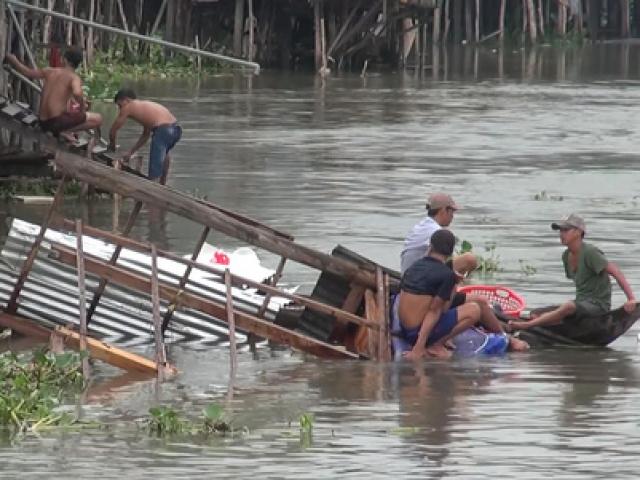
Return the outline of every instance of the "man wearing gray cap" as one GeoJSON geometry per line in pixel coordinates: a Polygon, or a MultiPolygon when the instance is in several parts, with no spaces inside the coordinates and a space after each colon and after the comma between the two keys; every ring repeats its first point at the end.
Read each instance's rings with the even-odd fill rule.
{"type": "Polygon", "coordinates": [[[584,220],[576,214],[572,214],[562,220],[551,224],[551,229],[559,231],[561,243],[567,247],[562,256],[566,277],[573,280],[576,286],[576,299],[563,304],[554,310],[543,314],[529,321],[513,321],[508,324],[514,329],[526,329],[531,327],[558,324],[570,315],[583,316],[597,316],[607,314],[611,307],[611,285],[609,276],[614,278],[627,297],[624,308],[628,313],[636,308],[636,301],[632,291],[624,275],[615,264],[608,262],[602,251],[593,245],[583,241],[586,231],[586,226],[584,220]]]}

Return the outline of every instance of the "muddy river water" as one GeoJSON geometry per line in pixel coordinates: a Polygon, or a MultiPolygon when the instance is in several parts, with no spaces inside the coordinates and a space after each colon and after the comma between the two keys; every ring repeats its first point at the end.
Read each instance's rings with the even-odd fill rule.
{"type": "MultiPolygon", "coordinates": [[[[558,51],[546,47],[535,51],[452,51],[439,60],[440,72],[419,77],[410,72],[333,76],[323,85],[309,73],[264,73],[254,79],[226,74],[200,81],[155,81],[138,84],[139,94],[166,103],[181,121],[185,135],[176,149],[170,184],[241,212],[294,235],[300,243],[328,252],[338,243],[396,269],[406,231],[423,216],[427,193],[445,189],[463,206],[451,227],[458,237],[470,241],[478,253],[496,259],[500,270],[479,282],[507,284],[526,296],[529,305],[551,304],[571,297],[573,285],[563,277],[560,244],[549,223],[570,212],[585,216],[589,238],[618,263],[639,296],[640,180],[640,45],[604,45],[558,51]]],[[[384,476],[443,478],[631,478],[640,470],[640,351],[634,329],[607,349],[549,349],[498,358],[459,359],[448,362],[382,364],[324,361],[284,350],[241,351],[233,398],[228,400],[228,353],[225,348],[194,344],[170,345],[169,354],[183,374],[158,388],[150,381],[136,381],[107,367],[98,367],[98,379],[80,410],[84,417],[104,421],[105,429],[49,433],[0,444],[0,477],[5,478],[380,478],[384,476]],[[195,417],[210,402],[222,403],[240,431],[224,438],[152,438],[135,425],[153,404],[164,403],[195,417]],[[301,435],[297,419],[306,412],[314,416],[312,435],[301,435]]],[[[200,227],[172,216],[144,212],[134,235],[184,254],[193,249],[200,227]]],[[[285,279],[309,292],[318,274],[292,264],[285,269],[285,279]]],[[[93,224],[107,226],[111,223],[110,204],[95,204],[83,210],[93,224]]],[[[8,213],[38,220],[43,214],[38,208],[9,206],[8,213]]],[[[209,240],[225,249],[239,246],[236,240],[213,234],[209,240]]],[[[134,142],[138,129],[128,125],[119,139],[124,146],[134,142]]],[[[264,264],[275,267],[276,257],[260,252],[264,264]]],[[[614,287],[614,304],[622,304],[625,295],[614,287]]],[[[116,112],[110,105],[100,107],[110,120],[116,112]]]]}

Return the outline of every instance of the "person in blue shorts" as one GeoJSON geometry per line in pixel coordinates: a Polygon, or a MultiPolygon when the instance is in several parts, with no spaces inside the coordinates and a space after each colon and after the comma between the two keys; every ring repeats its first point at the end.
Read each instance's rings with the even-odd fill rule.
{"type": "Polygon", "coordinates": [[[151,142],[149,160],[148,178],[153,181],[158,181],[164,185],[166,181],[170,165],[170,158],[169,153],[181,138],[182,130],[173,114],[165,107],[155,102],[137,99],[135,92],[130,89],[121,89],[116,93],[114,101],[119,108],[119,114],[114,122],[110,131],[110,149],[115,150],[117,133],[129,117],[143,126],[143,131],[135,145],[126,153],[122,156],[123,162],[128,162],[132,155],[145,145],[151,135],[151,142]]]}
{"type": "MultiPolygon", "coordinates": [[[[416,360],[428,357],[448,358],[452,354],[445,348],[445,342],[465,330],[477,324],[481,325],[490,332],[503,333],[502,324],[492,315],[484,315],[480,306],[474,302],[469,302],[450,309],[451,300],[460,277],[445,263],[452,254],[455,244],[455,236],[449,230],[441,229],[433,233],[427,255],[413,263],[402,276],[398,304],[398,315],[400,322],[400,334],[413,348],[405,353],[405,358],[416,360]]],[[[511,338],[510,342],[518,342],[514,349],[526,349],[526,343],[511,338]]]]}

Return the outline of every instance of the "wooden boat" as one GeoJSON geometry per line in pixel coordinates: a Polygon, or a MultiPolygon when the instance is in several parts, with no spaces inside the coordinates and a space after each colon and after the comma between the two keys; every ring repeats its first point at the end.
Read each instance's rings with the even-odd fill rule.
{"type": "MultiPolygon", "coordinates": [[[[518,336],[533,346],[567,345],[574,346],[594,346],[598,347],[607,346],[628,331],[631,326],[640,318],[640,306],[636,306],[635,310],[629,314],[621,307],[611,311],[604,315],[598,316],[572,316],[565,319],[561,324],[544,327],[535,327],[528,330],[521,330],[518,336]]],[[[531,314],[539,314],[553,310],[557,306],[549,306],[532,310],[531,314]]],[[[499,313],[499,318],[504,322],[516,319],[499,313]]]]}

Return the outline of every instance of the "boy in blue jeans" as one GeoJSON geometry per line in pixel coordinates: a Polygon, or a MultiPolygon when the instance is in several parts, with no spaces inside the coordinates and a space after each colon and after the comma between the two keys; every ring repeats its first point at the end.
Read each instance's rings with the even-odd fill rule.
{"type": "Polygon", "coordinates": [[[153,181],[158,181],[165,185],[170,165],[170,159],[169,152],[181,138],[182,130],[173,114],[165,107],[155,102],[137,99],[135,92],[130,89],[122,89],[117,92],[114,101],[119,106],[119,114],[111,128],[109,137],[111,150],[115,150],[117,132],[124,124],[129,117],[143,126],[143,131],[140,137],[133,147],[122,157],[123,161],[128,162],[132,155],[143,146],[151,135],[151,141],[148,178],[153,181]]]}

